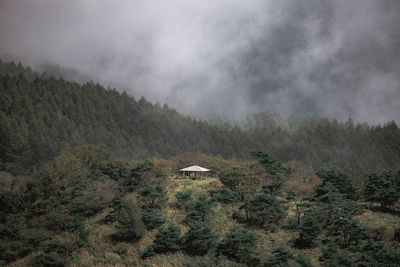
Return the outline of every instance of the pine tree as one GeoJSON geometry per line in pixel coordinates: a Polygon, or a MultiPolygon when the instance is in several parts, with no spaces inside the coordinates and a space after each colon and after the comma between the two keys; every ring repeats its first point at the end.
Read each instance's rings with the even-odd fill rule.
{"type": "Polygon", "coordinates": [[[183,237],[183,248],[188,254],[195,255],[205,255],[211,249],[216,246],[217,236],[212,229],[208,222],[194,222],[190,224],[190,227],[183,237]]]}
{"type": "Polygon", "coordinates": [[[218,246],[217,251],[224,255],[228,258],[234,260],[238,262],[249,263],[254,261],[253,253],[255,248],[255,244],[257,239],[257,235],[253,232],[250,231],[245,228],[238,226],[231,227],[229,232],[223,239],[218,246]]]}
{"type": "Polygon", "coordinates": [[[143,223],[141,219],[141,210],[135,198],[126,198],[122,203],[121,211],[119,212],[117,222],[116,229],[117,227],[117,232],[112,235],[112,239],[116,241],[136,242],[141,239],[144,235],[146,231],[145,225],[143,223]]]}

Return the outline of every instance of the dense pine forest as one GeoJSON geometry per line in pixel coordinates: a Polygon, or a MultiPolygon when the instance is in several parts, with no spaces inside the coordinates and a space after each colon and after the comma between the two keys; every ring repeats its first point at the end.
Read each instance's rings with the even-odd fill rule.
{"type": "Polygon", "coordinates": [[[82,84],[44,73],[38,73],[20,64],[0,62],[0,265],[19,266],[320,266],[399,266],[400,259],[400,131],[395,121],[373,126],[351,122],[271,114],[254,114],[240,120],[218,123],[186,116],[165,105],[153,104],[142,97],[138,100],[128,94],[90,82],[82,84]],[[191,178],[182,176],[178,169],[196,164],[212,169],[208,176],[191,178]]]}
{"type": "Polygon", "coordinates": [[[92,82],[81,84],[44,74],[39,74],[20,64],[0,62],[0,161],[0,169],[15,173],[23,173],[31,167],[47,161],[65,149],[86,144],[105,144],[116,158],[129,160],[145,156],[169,157],[185,152],[197,152],[248,161],[251,149],[262,148],[274,154],[285,162],[298,161],[317,169],[332,166],[359,172],[400,168],[400,131],[395,122],[388,122],[382,125],[372,126],[354,123],[350,120],[344,123],[335,120],[319,119],[310,119],[270,114],[255,114],[239,121],[217,124],[183,115],[166,105],[152,104],[142,97],[138,100],[131,96],[92,82]]]}

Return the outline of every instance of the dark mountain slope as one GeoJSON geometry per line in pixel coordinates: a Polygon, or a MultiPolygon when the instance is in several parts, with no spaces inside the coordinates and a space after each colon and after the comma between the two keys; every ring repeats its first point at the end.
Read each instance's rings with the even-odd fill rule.
{"type": "Polygon", "coordinates": [[[400,131],[394,122],[382,126],[354,125],[351,121],[343,123],[321,119],[301,119],[293,116],[284,118],[267,114],[258,114],[248,117],[242,126],[222,126],[199,120],[180,114],[166,105],[152,104],[142,98],[137,101],[132,97],[90,82],[83,85],[39,74],[19,64],[0,62],[0,155],[1,169],[18,173],[53,157],[66,148],[87,144],[105,144],[117,158],[132,159],[139,156],[157,156],[166,157],[185,152],[201,152],[231,158],[248,159],[252,148],[264,148],[285,161],[303,161],[316,167],[335,166],[362,171],[400,167],[400,131]]]}

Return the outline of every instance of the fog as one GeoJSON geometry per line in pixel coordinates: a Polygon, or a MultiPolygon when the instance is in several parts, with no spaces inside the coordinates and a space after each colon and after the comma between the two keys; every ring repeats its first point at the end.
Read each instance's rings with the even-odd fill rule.
{"type": "Polygon", "coordinates": [[[268,1],[264,0],[222,0],[218,1],[162,0],[144,1],[122,0],[17,0],[0,0],[0,59],[13,59],[38,68],[43,64],[54,64],[74,69],[127,91],[137,99],[143,95],[152,102],[166,103],[183,112],[205,118],[219,117],[226,119],[238,118],[253,112],[270,112],[311,117],[325,117],[346,120],[350,117],[357,122],[381,123],[391,120],[400,121],[400,0],[338,0],[334,1],[322,0],[297,1],[293,0],[268,1]]]}

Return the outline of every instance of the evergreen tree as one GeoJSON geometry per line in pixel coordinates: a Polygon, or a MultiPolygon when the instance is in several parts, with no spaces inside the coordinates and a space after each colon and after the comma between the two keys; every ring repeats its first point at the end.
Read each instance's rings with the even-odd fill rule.
{"type": "Polygon", "coordinates": [[[288,265],[289,260],[294,258],[293,253],[286,248],[284,247],[280,247],[278,248],[273,250],[270,256],[266,259],[261,262],[262,266],[267,267],[281,266],[281,267],[285,266],[289,266],[288,265]]]}
{"type": "Polygon", "coordinates": [[[337,169],[325,169],[317,172],[316,175],[322,179],[322,185],[328,182],[335,186],[338,191],[342,194],[344,194],[347,199],[351,199],[353,200],[357,198],[357,193],[355,188],[352,183],[351,177],[342,171],[341,171],[337,169]]]}
{"type": "Polygon", "coordinates": [[[167,226],[161,227],[156,234],[153,243],[145,251],[142,255],[142,258],[146,258],[152,256],[156,254],[160,254],[172,252],[175,252],[181,249],[181,232],[179,227],[176,224],[172,223],[167,226]]]}
{"type": "Polygon", "coordinates": [[[165,218],[161,211],[160,210],[148,208],[142,211],[142,220],[146,226],[147,229],[150,230],[158,227],[165,223],[165,218]]]}
{"type": "Polygon", "coordinates": [[[161,208],[168,200],[167,192],[160,186],[156,185],[158,186],[147,186],[144,188],[138,191],[139,197],[140,195],[140,200],[144,205],[145,207],[150,208],[161,208]]]}
{"type": "Polygon", "coordinates": [[[241,199],[240,194],[236,192],[231,190],[228,188],[225,187],[221,189],[216,191],[210,191],[212,201],[216,201],[221,203],[224,204],[230,204],[239,202],[241,199]]]}
{"type": "Polygon", "coordinates": [[[192,198],[193,190],[188,189],[184,189],[176,193],[175,195],[176,201],[177,199],[176,206],[179,208],[188,207],[188,204],[191,202],[192,198]]]}
{"type": "Polygon", "coordinates": [[[183,237],[183,248],[188,254],[195,255],[205,255],[211,249],[216,246],[217,236],[211,228],[210,224],[207,222],[194,222],[190,224],[190,227],[183,237]]]}
{"type": "Polygon", "coordinates": [[[365,178],[365,184],[363,194],[366,200],[370,202],[376,202],[380,203],[382,209],[385,210],[392,206],[400,200],[400,171],[395,172],[393,171],[384,171],[384,172],[368,174],[365,178]]]}
{"type": "Polygon", "coordinates": [[[264,193],[260,193],[253,197],[246,198],[244,208],[248,217],[248,223],[256,225],[260,227],[264,227],[269,228],[273,227],[273,225],[277,225],[286,215],[286,209],[281,202],[274,196],[264,193]]]}
{"type": "Polygon", "coordinates": [[[124,199],[117,221],[118,222],[116,226],[117,232],[112,235],[112,239],[116,241],[136,242],[141,239],[144,235],[146,231],[145,225],[143,223],[141,219],[141,210],[135,198],[128,198],[124,199]]]}
{"type": "Polygon", "coordinates": [[[238,226],[231,227],[229,232],[222,240],[219,245],[217,249],[218,252],[224,255],[228,258],[237,261],[237,262],[248,263],[254,262],[254,257],[253,253],[255,248],[255,243],[257,239],[257,235],[253,232],[250,231],[245,228],[238,226]]]}
{"type": "Polygon", "coordinates": [[[193,222],[204,221],[206,220],[206,216],[211,212],[211,208],[213,204],[212,200],[208,199],[207,195],[203,194],[198,197],[195,201],[188,203],[185,209],[188,211],[186,217],[186,221],[189,225],[193,222]]]}

